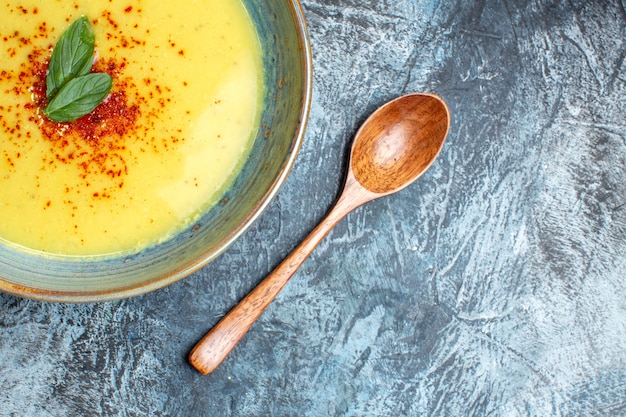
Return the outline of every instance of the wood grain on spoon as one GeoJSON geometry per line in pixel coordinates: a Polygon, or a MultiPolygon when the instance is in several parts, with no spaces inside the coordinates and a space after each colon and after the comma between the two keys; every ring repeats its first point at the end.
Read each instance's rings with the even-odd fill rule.
{"type": "Polygon", "coordinates": [[[401,190],[414,181],[429,168],[441,150],[449,129],[450,119],[448,108],[441,98],[428,94],[410,94],[398,98],[382,106],[370,116],[356,134],[352,148],[348,172],[344,189],[334,206],[323,220],[297,247],[291,254],[199,341],[189,354],[189,362],[203,375],[213,371],[227,356],[320,242],[340,220],[357,207],[369,201],[401,190]]]}

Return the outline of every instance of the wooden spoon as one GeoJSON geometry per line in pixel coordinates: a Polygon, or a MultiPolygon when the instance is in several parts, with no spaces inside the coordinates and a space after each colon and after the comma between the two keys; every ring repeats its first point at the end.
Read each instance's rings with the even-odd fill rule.
{"type": "Polygon", "coordinates": [[[210,373],[221,363],[320,242],[339,221],[354,209],[371,200],[397,192],[410,184],[429,168],[439,153],[449,130],[450,120],[448,108],[442,99],[434,95],[424,94],[408,94],[387,103],[375,111],[365,122],[356,134],[352,149],[346,182],[342,193],[326,217],[292,253],[209,332],[198,343],[189,354],[189,363],[204,375],[210,373]]]}

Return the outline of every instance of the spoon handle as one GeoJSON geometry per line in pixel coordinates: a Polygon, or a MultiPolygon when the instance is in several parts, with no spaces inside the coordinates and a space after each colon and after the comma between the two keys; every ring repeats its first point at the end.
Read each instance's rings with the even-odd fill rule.
{"type": "Polygon", "coordinates": [[[189,361],[192,366],[205,375],[213,371],[226,357],[242,338],[249,329],[321,241],[340,220],[353,209],[360,204],[351,199],[346,198],[344,193],[333,208],[322,221],[271,273],[238,304],[211,330],[199,341],[189,354],[189,361]]]}

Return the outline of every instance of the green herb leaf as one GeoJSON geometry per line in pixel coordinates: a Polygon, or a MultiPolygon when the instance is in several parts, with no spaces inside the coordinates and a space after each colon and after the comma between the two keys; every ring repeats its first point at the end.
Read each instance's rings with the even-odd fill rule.
{"type": "Polygon", "coordinates": [[[88,19],[84,16],[74,22],[62,35],[53,50],[46,79],[47,89],[46,96],[49,102],[64,85],[72,79],[89,73],[92,67],[94,55],[95,37],[88,19]]]}
{"type": "Polygon", "coordinates": [[[55,122],[71,122],[93,111],[104,99],[112,88],[112,77],[105,73],[91,73],[70,80],[63,86],[43,110],[44,114],[51,120],[55,122]]]}
{"type": "Polygon", "coordinates": [[[44,114],[51,120],[55,122],[71,122],[93,111],[105,98],[112,87],[112,77],[105,73],[90,73],[93,64],[95,44],[95,36],[87,17],[83,16],[74,22],[61,36],[53,50],[46,79],[46,97],[49,103],[43,110],[44,114]]]}

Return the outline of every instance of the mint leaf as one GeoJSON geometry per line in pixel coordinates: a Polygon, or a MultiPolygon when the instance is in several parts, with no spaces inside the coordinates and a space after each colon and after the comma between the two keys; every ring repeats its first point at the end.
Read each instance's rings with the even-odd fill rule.
{"type": "Polygon", "coordinates": [[[87,17],[83,16],[74,22],[61,36],[53,50],[46,79],[47,88],[46,97],[49,102],[66,83],[72,79],[89,73],[93,64],[95,41],[95,36],[87,17]]]}
{"type": "Polygon", "coordinates": [[[95,44],[95,36],[87,17],[83,16],[74,22],[61,36],[53,50],[46,79],[46,97],[49,103],[42,111],[49,119],[55,122],[71,122],[93,111],[104,99],[112,88],[112,77],[105,73],[90,73],[93,64],[95,44]]]}
{"type": "Polygon", "coordinates": [[[105,73],[92,73],[73,78],[63,85],[58,92],[43,110],[44,114],[51,120],[55,122],[71,122],[93,111],[104,99],[112,88],[112,77],[105,73]]]}

